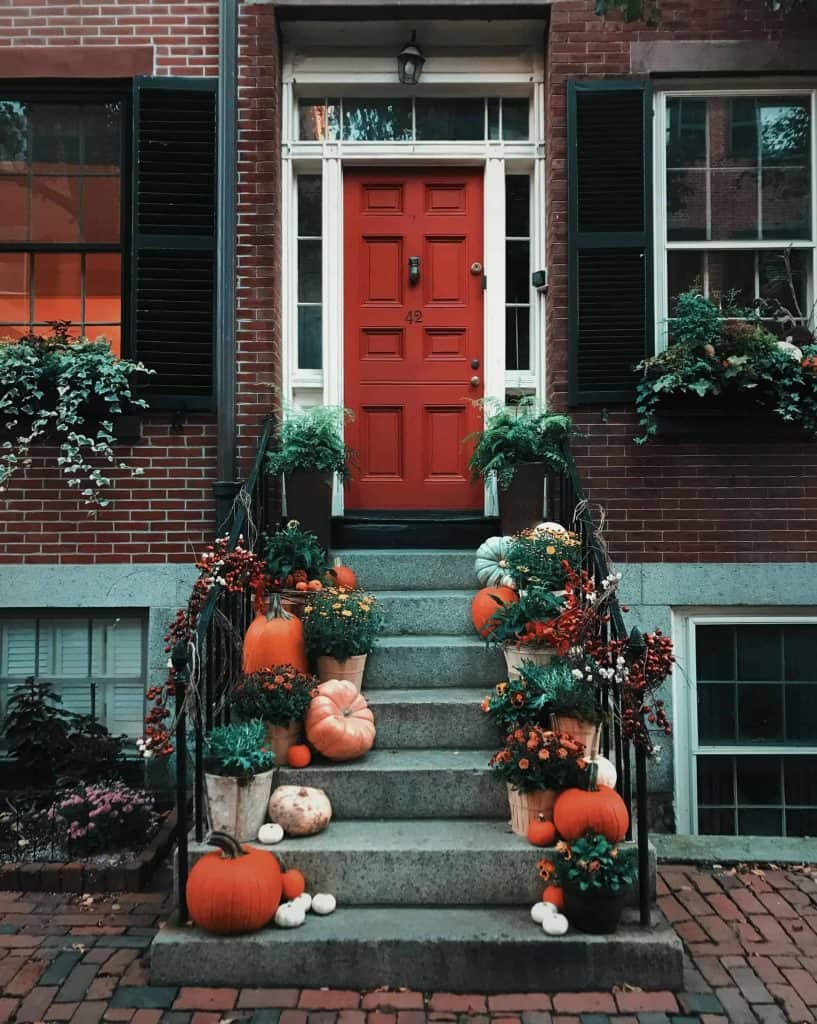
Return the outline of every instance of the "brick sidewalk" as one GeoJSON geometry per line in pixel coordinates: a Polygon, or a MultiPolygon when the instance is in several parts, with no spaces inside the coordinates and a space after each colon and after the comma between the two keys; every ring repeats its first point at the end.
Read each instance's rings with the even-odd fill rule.
{"type": "Polygon", "coordinates": [[[322,990],[224,989],[153,987],[147,985],[146,950],[155,931],[172,907],[168,896],[158,893],[83,898],[71,894],[0,894],[0,1024],[38,1024],[43,1021],[85,1024],[219,1024],[252,1018],[253,1024],[573,1024],[811,1024],[817,1015],[817,870],[701,870],[666,865],[660,871],[659,903],[686,945],[689,954],[684,993],[627,991],[494,996],[322,990]]]}

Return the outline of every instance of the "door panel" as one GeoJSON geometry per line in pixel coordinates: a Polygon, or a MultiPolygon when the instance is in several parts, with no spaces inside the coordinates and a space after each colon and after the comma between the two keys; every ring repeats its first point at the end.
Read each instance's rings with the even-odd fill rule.
{"type": "Polygon", "coordinates": [[[401,509],[480,510],[483,502],[482,485],[471,483],[467,467],[471,447],[461,444],[464,437],[479,427],[481,417],[471,400],[482,397],[483,321],[483,286],[481,269],[472,273],[472,263],[483,263],[483,229],[482,172],[481,168],[433,169],[420,168],[401,171],[353,169],[346,172],[344,188],[345,283],[344,344],[345,404],[355,412],[355,419],[347,428],[348,443],[359,452],[359,468],[348,488],[346,504],[349,509],[401,509]],[[410,280],[409,257],[419,257],[419,281],[410,280]]]}

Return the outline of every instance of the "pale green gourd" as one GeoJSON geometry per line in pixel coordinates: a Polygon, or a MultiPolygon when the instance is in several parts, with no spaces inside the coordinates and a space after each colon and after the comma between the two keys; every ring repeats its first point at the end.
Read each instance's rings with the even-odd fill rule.
{"type": "Polygon", "coordinates": [[[512,538],[499,536],[489,538],[481,544],[476,553],[475,570],[481,587],[502,586],[508,586],[516,590],[516,583],[508,574],[505,561],[512,538]]]}

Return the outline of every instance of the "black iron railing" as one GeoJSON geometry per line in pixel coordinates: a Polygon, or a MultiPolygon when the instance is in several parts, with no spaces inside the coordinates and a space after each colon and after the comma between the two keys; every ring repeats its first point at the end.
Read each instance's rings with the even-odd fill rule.
{"type": "MultiPolygon", "coordinates": [[[[189,642],[176,644],[172,656],[175,674],[178,841],[177,876],[179,916],[183,922],[188,918],[185,893],[188,873],[189,809],[190,788],[188,778],[191,739],[194,769],[193,788],[193,829],[197,843],[203,841],[205,825],[204,777],[203,755],[205,737],[213,726],[229,719],[228,695],[241,670],[242,639],[253,615],[250,594],[230,593],[214,585],[197,620],[189,642]],[[188,685],[193,675],[196,685],[188,685]]],[[[637,826],[641,924],[649,926],[651,901],[648,852],[646,755],[638,744],[633,751],[622,733],[621,696],[615,683],[610,683],[602,699],[611,712],[603,733],[603,753],[615,763],[619,789],[637,826]],[[633,804],[631,761],[635,757],[635,808],[633,804]]],[[[575,461],[566,450],[567,471],[548,478],[548,517],[573,528],[582,539],[584,566],[600,590],[612,572],[601,535],[583,490],[575,461]]],[[[267,421],[259,441],[254,465],[233,506],[229,525],[229,550],[234,548],[243,534],[245,547],[254,551],[267,518],[267,489],[264,485],[263,462],[272,432],[272,420],[267,421]]],[[[609,604],[608,638],[620,640],[628,637],[621,609],[614,595],[609,604]]],[[[631,639],[634,644],[640,640],[635,631],[631,639]]]]}
{"type": "MultiPolygon", "coordinates": [[[[251,596],[247,593],[230,593],[216,583],[210,591],[187,643],[179,641],[172,652],[175,688],[176,804],[178,818],[177,881],[179,914],[183,923],[187,921],[186,889],[188,872],[189,810],[188,772],[191,740],[194,767],[193,790],[193,816],[196,841],[203,842],[205,825],[204,771],[204,738],[213,726],[229,719],[229,692],[240,673],[243,637],[252,618],[251,596]]],[[[273,421],[268,417],[260,436],[251,472],[239,491],[224,527],[228,536],[228,550],[233,550],[242,538],[245,549],[256,550],[267,519],[268,490],[265,484],[263,464],[273,431],[273,421]]]]}

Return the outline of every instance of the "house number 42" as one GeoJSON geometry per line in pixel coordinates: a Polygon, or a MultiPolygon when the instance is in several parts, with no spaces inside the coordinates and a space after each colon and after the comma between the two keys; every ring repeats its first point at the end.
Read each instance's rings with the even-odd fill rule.
{"type": "Polygon", "coordinates": [[[413,310],[409,310],[405,318],[406,322],[411,323],[420,323],[423,319],[421,310],[417,309],[413,310]]]}

